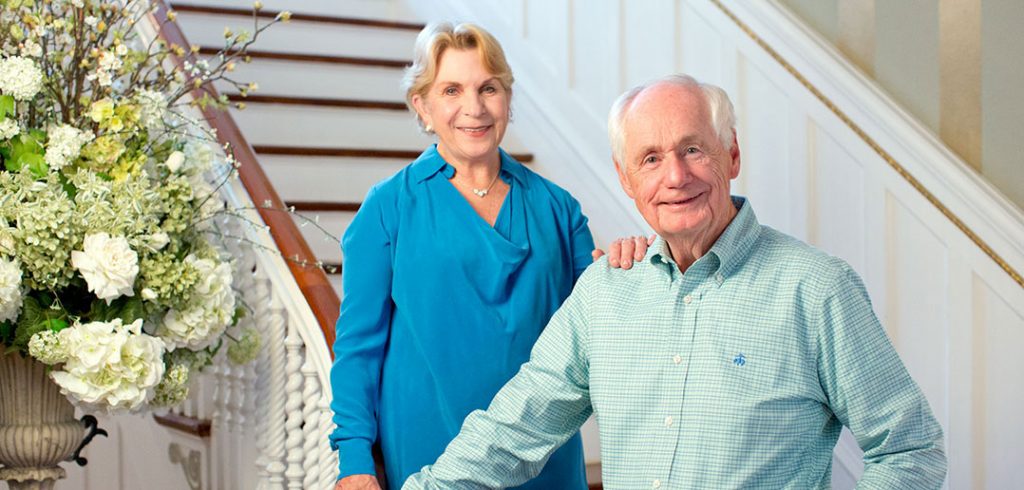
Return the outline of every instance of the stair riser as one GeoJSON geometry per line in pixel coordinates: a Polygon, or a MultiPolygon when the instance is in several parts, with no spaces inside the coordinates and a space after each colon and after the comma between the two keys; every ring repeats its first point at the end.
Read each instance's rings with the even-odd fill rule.
{"type": "MultiPolygon", "coordinates": [[[[337,263],[342,261],[342,254],[338,243],[327,237],[312,224],[302,225],[303,219],[295,216],[295,222],[316,257],[325,262],[337,263]]],[[[351,221],[355,214],[354,212],[324,212],[304,211],[299,213],[308,218],[313,219],[319,216],[319,224],[336,238],[340,238],[345,229],[351,221]]]]}
{"type": "MultiPolygon", "coordinates": [[[[250,64],[239,64],[232,78],[241,81],[258,83],[260,89],[255,93],[273,95],[284,94],[303,97],[342,97],[363,100],[382,100],[400,102],[405,100],[404,92],[399,88],[403,70],[397,69],[336,64],[314,63],[299,63],[286,61],[254,59],[250,64]]],[[[224,93],[236,92],[225,83],[218,83],[216,87],[224,93]]]]}
{"type": "Polygon", "coordinates": [[[408,160],[334,157],[314,157],[262,155],[258,159],[283,200],[288,201],[298,200],[315,201],[361,202],[370,187],[381,180],[397,172],[410,163],[408,160]]]}
{"type": "MultiPolygon", "coordinates": [[[[407,61],[411,59],[416,35],[415,31],[342,25],[304,21],[277,24],[261,34],[257,46],[260,51],[319,54],[338,56],[367,56],[367,47],[372,46],[373,57],[407,61]]],[[[230,27],[234,32],[253,31],[252,18],[184,12],[180,12],[178,17],[189,43],[217,47],[224,45],[223,35],[225,27],[230,27]]]]}
{"type": "MultiPolygon", "coordinates": [[[[420,20],[408,10],[400,0],[348,0],[344,1],[332,0],[262,0],[265,9],[276,11],[288,10],[297,12],[328,16],[336,16],[410,22],[420,22],[420,20]]],[[[253,0],[189,0],[178,2],[172,1],[171,5],[186,4],[251,9],[253,0]]]]}

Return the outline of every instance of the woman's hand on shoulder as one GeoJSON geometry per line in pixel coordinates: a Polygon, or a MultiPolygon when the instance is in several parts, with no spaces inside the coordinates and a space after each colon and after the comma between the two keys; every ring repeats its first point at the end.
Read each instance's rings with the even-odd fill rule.
{"type": "Polygon", "coordinates": [[[333,490],[381,490],[376,478],[374,475],[366,474],[361,474],[359,475],[350,475],[339,480],[333,490]]]}
{"type": "MultiPolygon", "coordinates": [[[[638,235],[629,237],[620,238],[612,242],[609,247],[608,256],[608,262],[611,267],[615,268],[630,269],[635,261],[641,261],[645,256],[648,248],[654,241],[657,235],[652,235],[648,237],[638,235]]],[[[597,260],[606,254],[602,249],[596,249],[592,252],[593,260],[597,260]]]]}

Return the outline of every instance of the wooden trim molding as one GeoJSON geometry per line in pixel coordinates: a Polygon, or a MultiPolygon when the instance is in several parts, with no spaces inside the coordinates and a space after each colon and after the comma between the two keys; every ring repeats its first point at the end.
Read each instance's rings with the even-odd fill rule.
{"type": "Polygon", "coordinates": [[[358,202],[344,202],[322,201],[290,201],[284,204],[291,209],[293,206],[295,211],[304,212],[357,212],[362,204],[358,202]]]}
{"type": "Polygon", "coordinates": [[[252,104],[265,104],[300,105],[322,107],[384,110],[395,111],[404,111],[409,110],[404,102],[334,98],[304,97],[281,95],[260,95],[250,94],[243,96],[238,93],[227,94],[228,99],[233,102],[252,104]]]}
{"type": "MultiPolygon", "coordinates": [[[[289,156],[349,157],[382,158],[413,160],[421,154],[423,150],[400,150],[365,148],[319,147],[276,145],[254,145],[253,147],[258,154],[289,156]]],[[[525,164],[533,163],[534,155],[527,153],[509,154],[519,162],[525,164]]]]}
{"type": "MultiPolygon", "coordinates": [[[[316,263],[316,258],[289,214],[278,210],[284,208],[283,203],[258,162],[253,148],[246,140],[229,112],[221,111],[209,107],[201,111],[208,124],[215,130],[220,144],[230,144],[235,157],[240,164],[238,171],[240,179],[250,196],[265,224],[269,226],[271,234],[282,256],[306,258],[310,263],[316,263]]],[[[319,267],[305,266],[288,259],[287,264],[298,285],[318,322],[327,345],[333,345],[335,334],[334,326],[340,307],[340,301],[323,270],[319,267]]],[[[155,13],[154,25],[161,26],[159,35],[167,42],[183,46],[190,46],[177,22],[162,22],[168,12],[166,1],[160,0],[155,13]]],[[[210,84],[202,88],[213,97],[217,96],[216,89],[210,84]]],[[[180,66],[184,59],[175,59],[180,66]]]]}
{"type": "MultiPolygon", "coordinates": [[[[245,54],[254,59],[262,59],[311,63],[337,64],[401,69],[411,64],[411,61],[358,57],[328,55],[304,53],[282,52],[255,50],[247,50],[245,54]]],[[[200,46],[198,53],[205,56],[217,55],[221,48],[212,46],[200,46]]]]}
{"type": "MultiPolygon", "coordinates": [[[[294,21],[325,23],[340,25],[394,29],[414,31],[421,31],[425,25],[416,23],[334,16],[328,16],[298,13],[292,12],[289,20],[294,21]]],[[[214,15],[234,16],[251,18],[253,14],[252,9],[186,4],[172,2],[172,10],[180,12],[214,15]]],[[[259,18],[268,19],[275,19],[281,12],[263,9],[256,14],[259,18]]]]}
{"type": "Polygon", "coordinates": [[[212,425],[210,420],[196,418],[173,412],[168,412],[164,414],[153,413],[153,418],[157,424],[178,431],[201,438],[208,438],[211,433],[211,429],[212,425]]]}

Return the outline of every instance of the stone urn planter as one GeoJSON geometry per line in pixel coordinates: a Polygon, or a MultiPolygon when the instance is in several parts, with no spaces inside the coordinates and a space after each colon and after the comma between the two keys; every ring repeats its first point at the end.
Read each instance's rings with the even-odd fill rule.
{"type": "Polygon", "coordinates": [[[57,479],[64,478],[67,472],[57,464],[72,458],[83,439],[85,429],[80,421],[75,418],[73,405],[61,394],[58,386],[48,378],[45,365],[31,358],[26,358],[17,353],[4,354],[0,350],[0,466],[0,480],[6,480],[11,490],[52,490],[57,479]]]}

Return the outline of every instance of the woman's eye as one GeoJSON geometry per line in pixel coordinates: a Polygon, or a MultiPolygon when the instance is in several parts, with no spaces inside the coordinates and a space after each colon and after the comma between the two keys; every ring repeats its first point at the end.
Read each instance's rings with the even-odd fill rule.
{"type": "Polygon", "coordinates": [[[497,92],[497,89],[493,86],[486,86],[482,88],[482,93],[487,94],[493,94],[497,92]]]}
{"type": "Polygon", "coordinates": [[[456,95],[458,92],[456,88],[454,87],[448,87],[443,91],[444,95],[456,95]]]}

